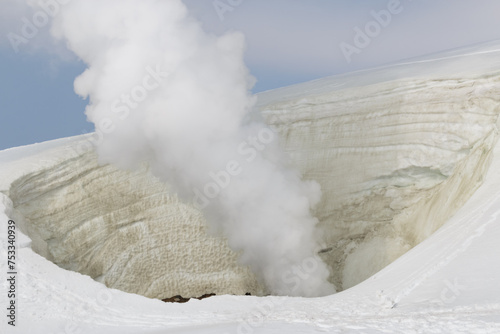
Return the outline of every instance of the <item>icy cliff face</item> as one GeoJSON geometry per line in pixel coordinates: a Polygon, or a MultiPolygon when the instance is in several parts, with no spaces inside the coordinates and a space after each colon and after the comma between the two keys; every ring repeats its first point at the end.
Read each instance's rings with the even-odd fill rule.
{"type": "Polygon", "coordinates": [[[207,233],[203,217],[196,209],[179,201],[163,183],[151,176],[146,167],[134,173],[118,170],[111,166],[98,166],[96,155],[92,151],[58,163],[50,168],[35,172],[19,179],[13,183],[10,193],[16,209],[28,219],[28,233],[34,239],[33,250],[64,268],[86,274],[114,288],[156,298],[164,298],[177,295],[190,296],[200,296],[208,292],[240,294],[248,292],[262,293],[248,269],[238,266],[236,254],[231,252],[224,239],[211,237],[207,233]]]}
{"type": "Polygon", "coordinates": [[[428,237],[456,212],[480,185],[490,163],[492,148],[498,138],[497,120],[500,109],[500,74],[497,60],[485,50],[473,50],[470,56],[447,54],[439,58],[315,81],[262,94],[263,114],[267,121],[279,131],[285,147],[306,177],[319,181],[323,190],[323,200],[316,213],[322,224],[327,246],[323,255],[332,268],[332,279],[337,285],[346,289],[364,280],[428,237]]]}
{"type": "MultiPolygon", "coordinates": [[[[498,61],[485,49],[470,51],[470,56],[451,54],[392,67],[330,78],[260,94],[259,111],[266,121],[279,132],[284,147],[305,178],[318,181],[322,185],[323,199],[316,211],[324,236],[324,248],[320,254],[331,267],[331,280],[337,287],[346,289],[369,277],[430,235],[455,213],[480,185],[490,163],[492,149],[497,140],[497,122],[500,111],[500,67],[498,61]]],[[[42,156],[49,161],[39,168],[29,168],[16,178],[8,191],[18,218],[33,241],[32,248],[61,267],[87,274],[111,287],[155,298],[167,298],[175,295],[198,296],[208,293],[227,294],[266,294],[249,270],[238,265],[237,256],[228,248],[224,239],[207,233],[203,216],[189,203],[181,203],[169,188],[150,175],[147,165],[137,172],[120,171],[110,166],[99,166],[94,152],[81,152],[77,141],[65,148],[65,155],[57,148],[42,156]]]]}

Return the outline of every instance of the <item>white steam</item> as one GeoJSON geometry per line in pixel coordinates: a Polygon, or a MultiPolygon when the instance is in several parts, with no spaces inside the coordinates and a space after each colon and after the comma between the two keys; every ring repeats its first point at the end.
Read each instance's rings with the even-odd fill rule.
{"type": "Polygon", "coordinates": [[[239,252],[241,263],[250,267],[271,293],[313,297],[332,293],[336,290],[327,280],[330,271],[317,255],[318,246],[317,221],[309,212],[319,201],[321,194],[318,183],[302,181],[299,173],[285,163],[274,133],[262,123],[248,121],[255,100],[248,92],[254,82],[243,61],[244,39],[240,33],[229,33],[219,37],[204,33],[198,22],[191,18],[181,0],[73,0],[64,6],[55,20],[53,33],[67,42],[68,47],[88,65],[88,69],[75,80],[75,92],[91,100],[85,113],[95,125],[97,134],[96,146],[101,161],[130,169],[145,161],[149,163],[154,174],[175,187],[181,197],[202,209],[212,229],[226,236],[233,250],[239,252]]]}

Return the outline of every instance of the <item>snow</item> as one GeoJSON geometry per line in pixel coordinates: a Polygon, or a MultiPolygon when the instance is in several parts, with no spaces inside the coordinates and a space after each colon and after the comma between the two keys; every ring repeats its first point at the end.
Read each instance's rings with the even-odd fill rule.
{"type": "MultiPolygon", "coordinates": [[[[500,87],[499,42],[388,67],[330,78],[261,94],[259,107],[268,123],[277,129],[292,162],[309,178],[317,180],[323,187],[323,201],[316,213],[324,230],[326,251],[322,254],[328,263],[337,263],[331,279],[346,290],[320,299],[223,295],[184,304],[168,304],[138,295],[161,298],[175,293],[199,295],[209,292],[201,288],[220,289],[219,294],[263,293],[248,270],[239,266],[223,239],[205,233],[203,217],[187,203],[181,203],[170,190],[148,174],[147,166],[134,173],[119,171],[110,166],[99,166],[93,153],[75,149],[85,137],[65,139],[0,152],[0,221],[16,220],[26,235],[18,234],[18,321],[15,330],[2,321],[2,333],[174,333],[500,333],[500,223],[500,147],[497,143],[500,87]],[[163,282],[162,260],[168,272],[177,270],[163,282]],[[132,253],[136,260],[127,260],[132,253]]],[[[0,257],[6,259],[6,225],[2,222],[0,257]]],[[[0,295],[6,300],[7,281],[2,279],[0,295]]],[[[2,276],[7,271],[2,259],[2,276]]]]}

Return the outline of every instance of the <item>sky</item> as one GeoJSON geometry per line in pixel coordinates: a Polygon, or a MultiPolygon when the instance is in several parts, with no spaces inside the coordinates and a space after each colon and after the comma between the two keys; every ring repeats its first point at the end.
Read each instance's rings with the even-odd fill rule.
{"type": "MultiPolygon", "coordinates": [[[[500,1],[495,0],[204,0],[184,0],[192,15],[201,21],[206,31],[219,35],[235,29],[244,33],[247,45],[245,61],[257,81],[253,89],[254,93],[303,82],[327,76],[390,64],[401,60],[494,40],[500,38],[500,1]]],[[[14,35],[23,36],[24,22],[32,22],[40,10],[26,6],[26,0],[0,0],[0,150],[13,147],[91,132],[94,126],[87,121],[84,112],[86,102],[73,92],[73,80],[85,69],[85,65],[62,45],[54,42],[50,35],[50,20],[40,23],[39,30],[22,43],[15,45],[8,39],[14,35]]],[[[45,3],[57,0],[41,0],[45,3]]]]}

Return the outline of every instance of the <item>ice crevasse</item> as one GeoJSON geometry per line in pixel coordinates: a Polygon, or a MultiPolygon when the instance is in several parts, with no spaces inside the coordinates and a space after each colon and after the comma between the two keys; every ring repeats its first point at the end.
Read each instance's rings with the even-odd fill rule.
{"type": "MultiPolygon", "coordinates": [[[[322,186],[323,198],[315,213],[324,238],[320,255],[330,267],[332,281],[340,290],[350,288],[376,273],[435,232],[467,201],[481,184],[491,162],[493,149],[498,139],[498,118],[500,111],[500,55],[498,42],[371,70],[336,76],[258,94],[256,117],[261,117],[280,134],[279,138],[292,163],[303,173],[304,179],[316,180],[322,186]]],[[[248,269],[238,264],[238,256],[230,250],[225,239],[208,233],[203,215],[189,203],[179,200],[171,188],[151,175],[147,165],[133,172],[119,170],[109,165],[99,165],[94,151],[79,149],[86,135],[31,147],[32,155],[15,158],[16,151],[4,151],[0,157],[2,177],[0,188],[3,203],[30,239],[33,250],[61,267],[87,275],[109,287],[149,297],[162,299],[174,296],[195,297],[210,293],[263,295],[267,293],[248,269]]]]}

